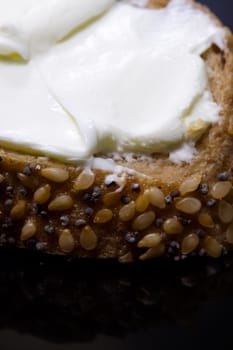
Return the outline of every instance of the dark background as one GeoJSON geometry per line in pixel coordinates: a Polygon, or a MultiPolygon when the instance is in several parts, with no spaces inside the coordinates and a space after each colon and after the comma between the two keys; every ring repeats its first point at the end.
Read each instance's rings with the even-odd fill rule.
{"type": "MultiPolygon", "coordinates": [[[[217,262],[206,260],[172,264],[156,262],[145,266],[121,267],[114,263],[105,264],[98,262],[94,267],[91,263],[67,261],[57,258],[53,259],[3,250],[0,255],[0,350],[69,350],[138,349],[204,349],[233,349],[233,257],[226,257],[217,262]]],[[[201,2],[207,5],[221,18],[224,23],[233,29],[233,0],[207,0],[201,2]]]]}

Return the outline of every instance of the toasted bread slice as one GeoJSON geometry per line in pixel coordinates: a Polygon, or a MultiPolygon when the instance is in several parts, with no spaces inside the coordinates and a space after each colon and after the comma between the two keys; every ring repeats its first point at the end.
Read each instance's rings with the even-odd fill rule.
{"type": "MultiPolygon", "coordinates": [[[[224,53],[214,45],[203,55],[208,69],[209,84],[215,101],[222,106],[220,123],[214,124],[196,144],[198,152],[191,163],[173,164],[166,155],[155,154],[150,157],[137,156],[133,162],[122,156],[114,161],[121,167],[118,175],[121,182],[111,181],[112,170],[108,172],[94,168],[63,164],[47,159],[2,149],[0,151],[1,160],[0,164],[1,198],[0,245],[11,244],[20,247],[28,247],[54,254],[64,254],[81,257],[98,258],[117,258],[122,262],[131,262],[138,258],[143,260],[161,256],[179,259],[190,254],[208,255],[214,257],[218,257],[233,247],[233,193],[232,189],[233,177],[233,137],[233,37],[226,27],[227,45],[224,53]]],[[[155,0],[149,2],[148,7],[166,6],[167,1],[155,0]]],[[[210,15],[218,24],[222,25],[210,11],[202,6],[192,2],[193,6],[197,6],[210,15]]],[[[107,155],[97,155],[103,158],[107,155]]]]}

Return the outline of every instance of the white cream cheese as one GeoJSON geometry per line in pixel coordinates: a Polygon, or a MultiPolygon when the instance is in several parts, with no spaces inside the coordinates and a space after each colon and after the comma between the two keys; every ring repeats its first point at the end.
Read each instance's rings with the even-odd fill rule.
{"type": "Polygon", "coordinates": [[[0,114],[2,118],[0,133],[0,144],[15,149],[20,149],[69,161],[86,159],[99,152],[169,152],[173,161],[190,160],[187,144],[193,144],[211,123],[218,121],[220,108],[214,101],[209,90],[205,64],[200,55],[214,43],[223,50],[225,42],[224,30],[220,28],[203,12],[193,8],[184,0],[172,0],[165,9],[144,9],[122,2],[110,0],[30,0],[0,0],[0,77],[0,114]],[[24,60],[15,60],[15,54],[24,60]]]}

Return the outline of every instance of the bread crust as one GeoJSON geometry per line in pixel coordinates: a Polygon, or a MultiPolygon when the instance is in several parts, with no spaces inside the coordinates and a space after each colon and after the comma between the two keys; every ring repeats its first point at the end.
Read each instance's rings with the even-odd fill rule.
{"type": "MultiPolygon", "coordinates": [[[[71,164],[62,164],[58,162],[5,149],[0,149],[0,185],[1,189],[0,210],[0,245],[12,244],[21,247],[32,248],[50,253],[93,258],[117,258],[122,262],[131,262],[138,258],[144,260],[160,256],[170,257],[177,260],[191,254],[207,255],[217,257],[232,248],[233,240],[233,228],[231,224],[233,219],[233,193],[232,189],[233,177],[232,171],[233,127],[233,37],[226,27],[227,45],[224,53],[213,45],[203,56],[206,62],[210,87],[215,101],[222,107],[220,123],[214,124],[198,142],[196,146],[198,152],[191,163],[174,164],[166,156],[154,154],[150,159],[139,158],[134,163],[122,158],[116,164],[133,170],[133,172],[125,172],[123,183],[119,185],[115,183],[106,184],[106,178],[111,172],[94,169],[86,170],[71,164]]],[[[151,0],[147,6],[151,7],[166,6],[167,1],[151,0]]],[[[219,20],[204,6],[191,2],[195,6],[207,12],[220,25],[219,20]]]]}

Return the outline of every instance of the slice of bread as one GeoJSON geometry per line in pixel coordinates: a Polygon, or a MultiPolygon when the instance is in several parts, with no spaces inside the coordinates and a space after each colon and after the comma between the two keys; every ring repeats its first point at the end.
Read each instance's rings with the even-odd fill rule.
{"type": "MultiPolygon", "coordinates": [[[[114,161],[123,168],[119,174],[120,184],[115,181],[112,172],[68,164],[63,164],[43,158],[2,149],[0,151],[0,184],[1,188],[0,211],[0,245],[7,244],[32,248],[54,254],[64,254],[81,257],[100,258],[118,258],[120,262],[130,262],[136,259],[144,260],[161,256],[168,257],[178,260],[192,254],[218,257],[233,247],[233,158],[232,154],[233,142],[233,37],[226,27],[227,46],[224,52],[213,45],[203,56],[207,65],[209,82],[214,99],[222,107],[220,123],[214,124],[197,143],[197,154],[191,163],[174,164],[164,155],[156,154],[150,157],[139,156],[133,161],[123,156],[114,161]],[[124,171],[125,167],[132,171],[124,171]]],[[[164,7],[168,2],[164,0],[150,0],[148,7],[164,7]]],[[[192,1],[192,5],[204,11],[215,20],[218,25],[222,25],[208,9],[192,1]]]]}

